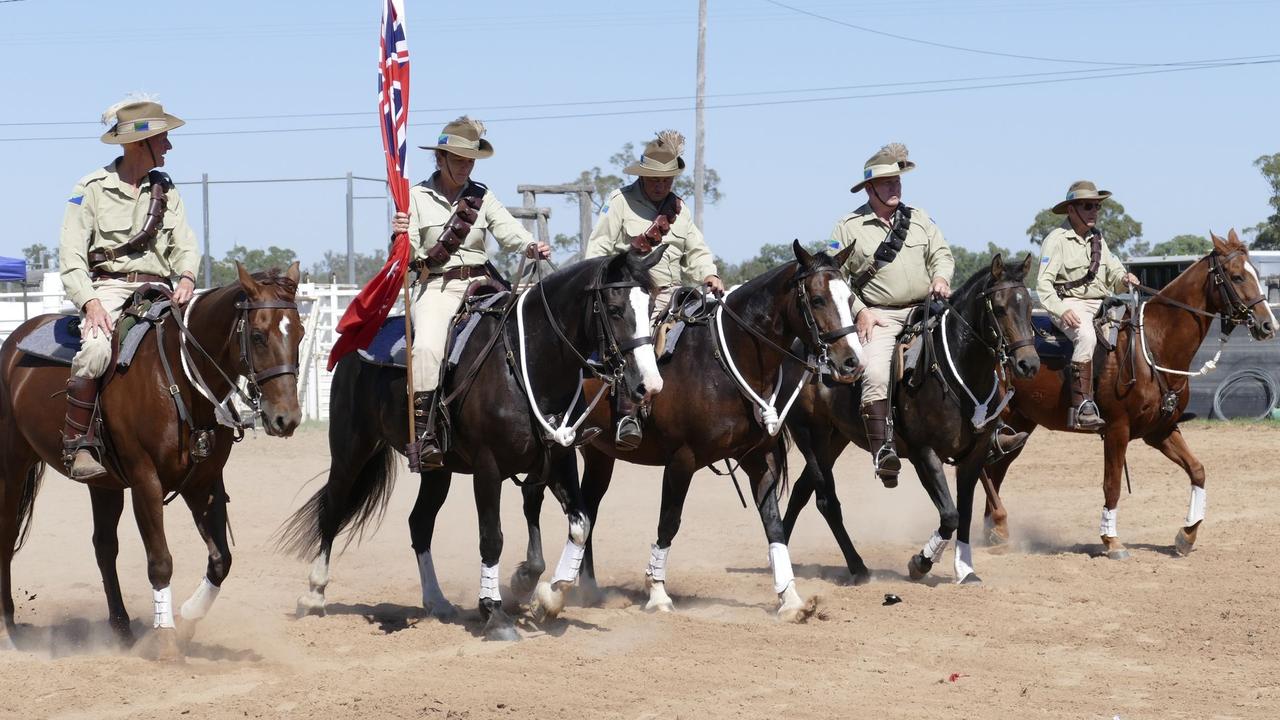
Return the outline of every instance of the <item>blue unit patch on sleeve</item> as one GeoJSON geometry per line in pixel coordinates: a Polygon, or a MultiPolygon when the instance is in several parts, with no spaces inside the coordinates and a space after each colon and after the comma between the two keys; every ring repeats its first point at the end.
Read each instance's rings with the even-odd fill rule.
{"type": "Polygon", "coordinates": [[[83,194],[79,194],[71,197],[68,202],[72,204],[81,205],[83,200],[84,196],[83,194]]]}
{"type": "Polygon", "coordinates": [[[841,245],[839,241],[834,239],[830,239],[827,243],[829,249],[837,251],[841,249],[841,245]]]}
{"type": "Polygon", "coordinates": [[[1046,256],[1042,257],[1040,262],[1042,265],[1046,265],[1050,263],[1050,258],[1046,256]]]}
{"type": "Polygon", "coordinates": [[[607,214],[609,207],[606,203],[605,205],[603,205],[600,211],[600,215],[604,216],[603,215],[607,214]]]}

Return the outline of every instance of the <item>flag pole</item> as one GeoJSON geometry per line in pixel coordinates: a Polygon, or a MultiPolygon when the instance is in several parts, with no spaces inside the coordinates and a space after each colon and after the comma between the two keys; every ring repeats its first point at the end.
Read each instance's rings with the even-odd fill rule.
{"type": "Polygon", "coordinates": [[[408,268],[405,270],[403,278],[404,312],[406,379],[406,384],[408,415],[408,442],[411,447],[417,440],[414,401],[413,343],[411,285],[408,268]]]}

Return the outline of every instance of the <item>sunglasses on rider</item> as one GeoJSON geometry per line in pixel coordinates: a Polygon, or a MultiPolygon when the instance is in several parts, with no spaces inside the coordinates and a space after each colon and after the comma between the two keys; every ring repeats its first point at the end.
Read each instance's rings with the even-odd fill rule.
{"type": "Polygon", "coordinates": [[[1080,210],[1087,211],[1096,211],[1100,209],[1103,203],[1096,201],[1087,201],[1085,202],[1081,202],[1075,203],[1080,210]]]}

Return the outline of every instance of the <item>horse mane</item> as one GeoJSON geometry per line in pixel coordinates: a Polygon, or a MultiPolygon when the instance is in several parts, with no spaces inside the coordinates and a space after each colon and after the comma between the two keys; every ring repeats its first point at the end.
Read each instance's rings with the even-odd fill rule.
{"type": "Polygon", "coordinates": [[[252,273],[253,279],[261,286],[272,288],[279,299],[291,299],[296,295],[298,283],[282,272],[279,268],[274,267],[267,270],[252,273]]]}
{"type": "MultiPolygon", "coordinates": [[[[979,289],[983,288],[992,276],[989,262],[967,279],[952,295],[966,298],[979,289]]],[[[1005,275],[1003,279],[1012,281],[1025,282],[1027,273],[1022,270],[1023,265],[1022,261],[1011,261],[1005,258],[1004,269],[1005,275]]]]}

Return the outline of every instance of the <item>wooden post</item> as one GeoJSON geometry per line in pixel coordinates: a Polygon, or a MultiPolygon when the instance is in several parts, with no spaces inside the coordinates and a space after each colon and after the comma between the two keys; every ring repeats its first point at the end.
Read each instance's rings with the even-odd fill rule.
{"type": "Polygon", "coordinates": [[[699,0],[699,11],[697,45],[695,141],[694,184],[694,222],[699,229],[703,230],[703,214],[705,183],[705,125],[704,120],[705,98],[705,48],[707,21],[707,0],[699,0]]]}
{"type": "MultiPolygon", "coordinates": [[[[522,191],[523,201],[523,207],[528,210],[533,209],[536,205],[536,193],[526,190],[522,191]]],[[[531,233],[535,230],[534,222],[531,218],[525,218],[523,222],[525,229],[531,233]]]]}
{"type": "Polygon", "coordinates": [[[210,228],[209,195],[208,173],[202,173],[202,197],[204,256],[202,261],[204,278],[204,288],[212,288],[211,264],[212,262],[209,232],[210,228]]]}
{"type": "Polygon", "coordinates": [[[581,191],[578,193],[579,203],[579,220],[580,230],[579,259],[584,259],[586,254],[588,239],[592,230],[592,208],[591,193],[588,191],[581,191]]]}
{"type": "Polygon", "coordinates": [[[346,223],[347,257],[347,283],[355,285],[354,228],[354,196],[353,173],[349,171],[346,175],[346,223]]]}

